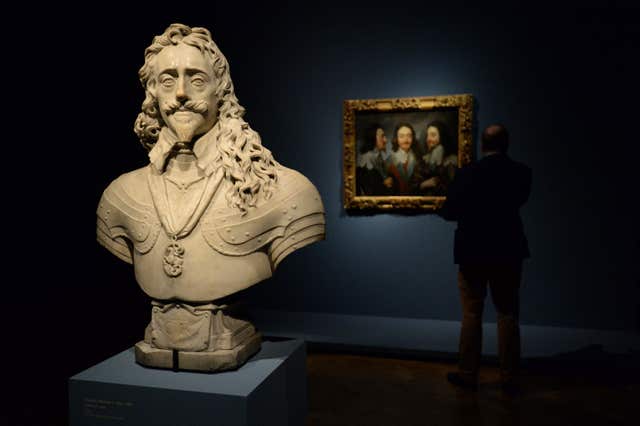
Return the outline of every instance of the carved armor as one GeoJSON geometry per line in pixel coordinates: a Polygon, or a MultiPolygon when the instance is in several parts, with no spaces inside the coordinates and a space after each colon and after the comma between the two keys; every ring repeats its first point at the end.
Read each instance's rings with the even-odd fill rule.
{"type": "Polygon", "coordinates": [[[282,167],[278,169],[278,184],[269,200],[261,198],[256,207],[244,214],[229,207],[224,195],[229,187],[220,170],[207,177],[190,215],[184,216],[182,228],[172,220],[162,175],[150,165],[118,177],[104,192],[97,211],[97,241],[121,259],[134,265],[137,282],[152,299],[152,319],[145,333],[145,340],[136,344],[136,359],[143,364],[157,367],[212,371],[237,367],[260,347],[260,336],[250,323],[230,316],[212,302],[268,278],[287,255],[304,246],[324,238],[325,220],[322,201],[315,187],[301,173],[282,167]]]}
{"type": "MultiPolygon", "coordinates": [[[[264,200],[244,214],[228,207],[224,196],[226,180],[208,185],[214,188],[209,205],[202,207],[203,213],[191,232],[177,240],[183,249],[180,275],[165,272],[167,251],[175,239],[163,227],[150,190],[149,175],[153,173],[150,166],[120,176],[104,192],[98,208],[98,241],[116,256],[134,265],[138,282],[146,293],[154,299],[163,300],[177,299],[197,303],[209,302],[228,295],[268,278],[283,259],[297,249],[324,238],[325,224],[323,205],[316,188],[300,173],[283,167],[278,170],[279,180],[272,198],[264,200]]],[[[208,179],[215,180],[221,177],[214,174],[208,179]]]]}

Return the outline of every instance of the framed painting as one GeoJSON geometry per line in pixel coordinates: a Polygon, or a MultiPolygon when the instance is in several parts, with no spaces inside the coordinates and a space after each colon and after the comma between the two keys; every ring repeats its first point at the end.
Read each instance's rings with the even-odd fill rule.
{"type": "Polygon", "coordinates": [[[472,160],[473,96],[468,94],[457,95],[405,98],[350,100],[344,101],[343,119],[344,145],[343,153],[344,207],[349,210],[377,210],[404,209],[433,211],[444,202],[448,186],[458,169],[472,160]]]}

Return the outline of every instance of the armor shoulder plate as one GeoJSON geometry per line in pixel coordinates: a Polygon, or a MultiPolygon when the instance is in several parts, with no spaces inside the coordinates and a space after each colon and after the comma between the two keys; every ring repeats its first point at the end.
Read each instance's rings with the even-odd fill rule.
{"type": "Polygon", "coordinates": [[[139,252],[143,254],[151,250],[156,242],[161,226],[152,204],[145,203],[143,197],[130,195],[130,191],[135,194],[148,193],[148,189],[144,173],[147,173],[147,167],[121,176],[110,184],[103,193],[97,211],[97,240],[114,254],[127,262],[132,263],[131,245],[139,252]]]}
{"type": "Polygon", "coordinates": [[[320,196],[314,185],[305,177],[294,170],[283,168],[280,172],[276,190],[270,199],[260,204],[243,216],[239,213],[230,214],[228,209],[223,210],[219,209],[207,213],[202,222],[202,232],[205,239],[212,248],[225,255],[242,256],[258,251],[269,245],[268,253],[275,268],[284,257],[295,249],[324,238],[325,214],[320,196]]]}

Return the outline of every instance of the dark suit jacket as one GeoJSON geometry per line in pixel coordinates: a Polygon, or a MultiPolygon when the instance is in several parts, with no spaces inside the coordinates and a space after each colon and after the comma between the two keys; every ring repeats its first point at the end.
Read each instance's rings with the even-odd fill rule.
{"type": "Polygon", "coordinates": [[[455,232],[454,251],[454,262],[460,264],[487,263],[496,263],[519,261],[530,256],[527,239],[524,233],[519,210],[528,199],[531,187],[531,169],[524,164],[514,161],[504,154],[493,154],[460,169],[451,183],[447,193],[447,199],[439,213],[446,220],[457,221],[458,226],[455,232]]]}

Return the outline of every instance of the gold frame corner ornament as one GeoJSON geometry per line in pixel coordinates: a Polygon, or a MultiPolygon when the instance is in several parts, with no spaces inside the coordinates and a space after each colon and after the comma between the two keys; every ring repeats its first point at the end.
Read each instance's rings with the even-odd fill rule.
{"type": "Polygon", "coordinates": [[[435,211],[445,202],[446,196],[356,196],[356,157],[357,153],[356,130],[356,113],[364,111],[392,112],[413,111],[426,111],[444,108],[456,108],[458,112],[458,168],[472,162],[473,150],[472,132],[473,128],[473,104],[474,100],[471,94],[402,98],[369,99],[357,100],[343,100],[343,206],[345,210],[377,210],[381,211],[402,210],[435,211]]]}

